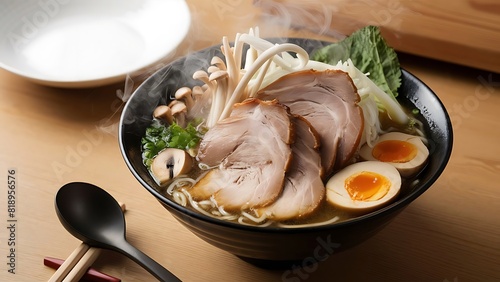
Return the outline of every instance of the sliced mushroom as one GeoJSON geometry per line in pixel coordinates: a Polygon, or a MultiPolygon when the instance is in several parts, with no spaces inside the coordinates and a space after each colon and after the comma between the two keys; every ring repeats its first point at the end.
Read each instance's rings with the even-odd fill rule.
{"type": "Polygon", "coordinates": [[[160,152],[154,159],[151,165],[151,170],[152,174],[160,186],[164,185],[176,177],[180,175],[188,173],[192,168],[193,164],[193,160],[191,156],[185,151],[181,149],[171,148],[167,148],[160,152]]]}
{"type": "Polygon", "coordinates": [[[193,107],[194,103],[194,101],[192,95],[192,90],[188,87],[181,87],[176,91],[175,95],[175,99],[184,101],[187,107],[188,111],[193,107]]]}
{"type": "Polygon", "coordinates": [[[165,105],[160,105],[155,109],[153,113],[153,117],[160,120],[165,122],[169,124],[173,123],[174,118],[170,107],[165,105]]]}

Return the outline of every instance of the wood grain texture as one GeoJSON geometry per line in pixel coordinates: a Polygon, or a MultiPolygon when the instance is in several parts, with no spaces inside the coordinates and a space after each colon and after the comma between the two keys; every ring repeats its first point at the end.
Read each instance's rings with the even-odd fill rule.
{"type": "Polygon", "coordinates": [[[492,0],[425,1],[405,0],[330,0],[320,1],[280,0],[259,0],[254,3],[268,14],[286,19],[293,17],[293,21],[284,21],[293,26],[307,27],[318,32],[333,34],[347,35],[359,28],[370,24],[380,26],[383,34],[391,46],[400,51],[500,73],[500,3],[492,0]]]}

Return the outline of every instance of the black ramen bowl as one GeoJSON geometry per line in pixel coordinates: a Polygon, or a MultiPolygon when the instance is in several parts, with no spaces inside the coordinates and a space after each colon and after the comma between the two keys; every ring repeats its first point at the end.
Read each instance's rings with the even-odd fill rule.
{"type": "MultiPolygon", "coordinates": [[[[176,219],[197,236],[209,243],[257,265],[285,265],[291,262],[299,262],[307,258],[320,261],[331,255],[356,245],[371,237],[385,226],[408,205],[428,189],[438,178],[445,168],[452,152],[453,135],[449,115],[439,99],[421,80],[404,70],[398,99],[401,104],[411,109],[418,109],[427,134],[430,140],[430,152],[428,164],[418,177],[419,183],[410,190],[402,191],[397,200],[386,206],[370,213],[345,221],[323,226],[298,228],[254,227],[215,219],[193,211],[176,203],[162,194],[161,190],[143,164],[141,154],[141,139],[145,133],[145,129],[151,124],[153,111],[159,104],[167,104],[176,90],[183,86],[193,86],[197,84],[191,77],[196,70],[206,70],[212,57],[220,53],[219,46],[214,46],[175,61],[158,71],[139,86],[128,102],[122,114],[120,125],[119,140],[122,154],[128,167],[137,179],[176,219]]],[[[300,45],[310,53],[329,43],[304,39],[283,39],[283,42],[290,42],[300,45]]]]}

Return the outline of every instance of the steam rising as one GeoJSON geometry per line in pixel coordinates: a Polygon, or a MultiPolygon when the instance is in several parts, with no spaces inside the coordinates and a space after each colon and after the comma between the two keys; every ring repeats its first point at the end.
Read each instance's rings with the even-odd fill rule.
{"type": "MultiPolygon", "coordinates": [[[[302,31],[328,36],[334,39],[341,39],[346,36],[332,29],[333,16],[338,10],[336,6],[327,5],[320,2],[308,0],[293,4],[288,3],[283,4],[278,1],[262,0],[254,0],[252,4],[247,1],[221,0],[218,1],[201,1],[195,6],[190,7],[192,20],[188,36],[179,46],[176,50],[155,64],[127,76],[123,88],[116,90],[116,94],[118,106],[110,106],[111,112],[109,117],[100,121],[97,126],[98,130],[106,134],[118,136],[118,122],[117,117],[136,88],[149,77],[157,71],[165,67],[180,57],[187,56],[184,66],[180,68],[183,72],[181,76],[191,77],[195,70],[206,69],[209,65],[206,59],[216,54],[197,53],[193,52],[215,45],[221,45],[221,37],[226,36],[233,38],[236,33],[246,32],[251,28],[258,26],[260,30],[260,36],[277,38],[284,37],[290,34],[290,30],[298,34],[293,36],[300,37],[302,31]],[[225,26],[223,31],[215,27],[225,26]]],[[[156,87],[169,77],[172,77],[170,69],[150,82],[151,94],[145,98],[144,104],[157,103],[154,99],[148,100],[152,96],[157,94],[156,87]]],[[[166,89],[172,93],[174,89],[166,89]]],[[[160,102],[166,103],[166,99],[160,102]]],[[[131,120],[125,122],[135,122],[131,120]]]]}
{"type": "Polygon", "coordinates": [[[339,11],[338,7],[330,4],[329,5],[321,2],[312,0],[298,1],[294,3],[281,4],[280,1],[257,0],[253,3],[260,8],[264,15],[266,22],[273,25],[279,25],[287,29],[307,29],[319,35],[326,35],[334,38],[338,40],[343,39],[345,35],[332,29],[334,15],[339,11]]]}

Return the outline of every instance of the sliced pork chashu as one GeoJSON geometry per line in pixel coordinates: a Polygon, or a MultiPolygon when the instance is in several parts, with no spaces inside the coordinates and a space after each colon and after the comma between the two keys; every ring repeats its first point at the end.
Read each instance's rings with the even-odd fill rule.
{"type": "Polygon", "coordinates": [[[303,116],[309,121],[319,134],[321,138],[321,147],[322,165],[327,176],[334,170],[344,167],[353,156],[358,147],[361,138],[363,127],[363,115],[362,110],[357,104],[360,100],[357,90],[348,74],[342,71],[334,70],[318,71],[308,70],[292,73],[282,77],[258,92],[257,97],[264,100],[272,100],[276,99],[281,103],[289,107],[292,113],[303,116]]]}
{"type": "Polygon", "coordinates": [[[282,220],[295,219],[307,216],[314,211],[318,207],[325,195],[325,187],[322,181],[322,176],[321,157],[318,150],[320,144],[319,140],[319,136],[306,119],[297,115],[294,119],[295,137],[295,141],[292,145],[293,156],[290,168],[286,174],[283,191],[279,198],[273,203],[256,211],[258,215],[266,214],[268,218],[276,220],[282,220]]]}
{"type": "Polygon", "coordinates": [[[235,105],[232,114],[226,119],[219,122],[206,133],[201,143],[197,157],[199,161],[210,166],[218,166],[211,170],[196,184],[191,188],[190,192],[194,199],[200,200],[210,198],[212,194],[219,206],[223,206],[228,211],[261,207],[269,204],[276,200],[282,190],[286,171],[290,164],[292,153],[290,145],[293,141],[293,126],[288,109],[275,101],[264,101],[253,99],[235,105]]]}

